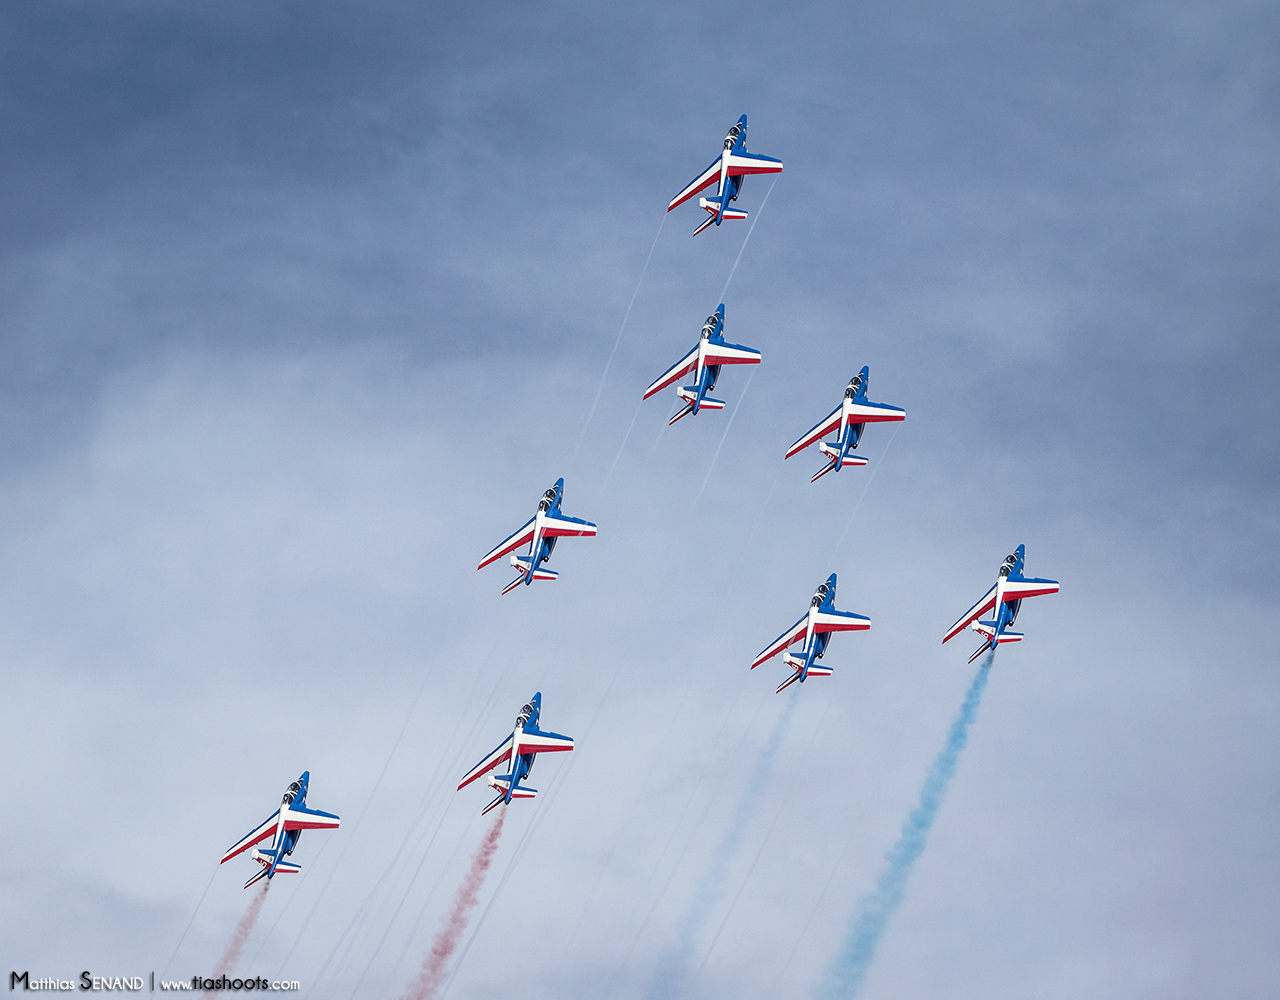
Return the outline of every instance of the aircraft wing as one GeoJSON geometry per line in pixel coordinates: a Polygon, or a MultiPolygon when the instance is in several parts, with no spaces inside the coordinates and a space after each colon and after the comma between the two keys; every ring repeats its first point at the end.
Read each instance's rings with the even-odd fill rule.
{"type": "Polygon", "coordinates": [[[459,790],[471,782],[485,774],[510,757],[512,749],[513,735],[509,735],[498,747],[471,769],[458,785],[459,790]]]}
{"type": "Polygon", "coordinates": [[[966,612],[947,632],[943,639],[944,643],[948,641],[969,626],[968,625],[995,606],[996,585],[993,585],[983,598],[966,612]]]}
{"type": "Polygon", "coordinates": [[[340,821],[339,817],[333,814],[300,806],[289,806],[285,812],[285,830],[322,829],[335,829],[339,827],[340,821]]]}
{"type": "Polygon", "coordinates": [[[855,630],[868,630],[871,626],[871,618],[850,612],[832,611],[820,611],[816,614],[815,631],[820,633],[855,630]]]}
{"type": "Polygon", "coordinates": [[[907,412],[902,408],[886,404],[863,401],[852,404],[851,408],[850,423],[882,422],[904,420],[907,412]]]}
{"type": "Polygon", "coordinates": [[[531,542],[537,515],[484,556],[477,569],[482,568],[521,546],[531,542]]]}
{"type": "Polygon", "coordinates": [[[696,344],[693,349],[655,381],[646,390],[642,398],[646,399],[673,384],[682,377],[695,369],[697,365],[698,347],[696,344]]]}
{"type": "Polygon", "coordinates": [[[718,156],[705,171],[700,174],[670,202],[667,212],[670,211],[713,183],[717,182],[720,176],[721,158],[718,156]]]}
{"type": "Polygon", "coordinates": [[[574,749],[574,738],[558,734],[526,729],[522,734],[520,745],[521,753],[535,753],[561,751],[570,751],[574,749]]]}
{"type": "Polygon", "coordinates": [[[837,408],[830,414],[798,439],[788,450],[784,458],[788,458],[810,446],[828,434],[833,432],[840,427],[842,406],[837,408]]]}
{"type": "Polygon", "coordinates": [[[787,647],[804,637],[808,622],[807,612],[798,622],[776,639],[757,656],[751,665],[752,669],[781,652],[787,647]]]}
{"type": "Polygon", "coordinates": [[[1005,582],[1004,601],[1009,601],[1055,593],[1059,591],[1059,582],[1045,579],[1027,578],[1015,580],[1011,578],[1005,582]]]}
{"type": "Polygon", "coordinates": [[[594,523],[580,519],[563,516],[558,517],[544,517],[543,526],[543,536],[595,536],[597,532],[597,527],[594,523]]]}
{"type": "Polygon", "coordinates": [[[230,848],[223,856],[220,863],[224,863],[234,857],[267,838],[273,836],[276,831],[278,823],[279,810],[275,810],[269,818],[230,848]]]}
{"type": "MultiPolygon", "coordinates": [[[[778,159],[757,154],[743,152],[730,155],[728,161],[728,175],[735,176],[753,174],[775,173],[783,171],[783,163],[778,159]]],[[[718,178],[719,162],[713,165],[718,178]]]]}
{"type": "Polygon", "coordinates": [[[761,353],[751,348],[722,342],[718,343],[709,341],[705,354],[705,365],[738,364],[748,364],[761,363],[761,353]]]}

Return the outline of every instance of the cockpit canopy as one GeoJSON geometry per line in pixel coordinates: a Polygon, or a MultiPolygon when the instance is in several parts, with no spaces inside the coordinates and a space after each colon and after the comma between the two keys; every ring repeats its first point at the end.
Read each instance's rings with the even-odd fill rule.
{"type": "Polygon", "coordinates": [[[515,724],[517,728],[523,728],[528,722],[533,715],[534,711],[534,707],[531,703],[527,703],[521,710],[516,720],[515,724]]]}
{"type": "Polygon", "coordinates": [[[718,322],[718,315],[713,314],[707,318],[702,331],[702,338],[707,340],[714,332],[718,322]]]}
{"type": "Polygon", "coordinates": [[[301,789],[301,781],[295,780],[287,788],[282,799],[282,804],[291,804],[301,789]]]}
{"type": "Polygon", "coordinates": [[[998,574],[1003,577],[1008,576],[1016,563],[1017,558],[1016,553],[1008,556],[1003,563],[998,574]]]}
{"type": "Polygon", "coordinates": [[[828,585],[824,582],[816,591],[811,601],[811,606],[816,607],[820,606],[827,596],[829,589],[828,585]]]}
{"type": "Polygon", "coordinates": [[[861,388],[863,379],[860,373],[851,380],[844,393],[845,397],[851,399],[857,396],[861,388]]]}
{"type": "Polygon", "coordinates": [[[724,149],[731,149],[736,143],[741,131],[740,123],[732,126],[727,135],[724,144],[724,149]]]}
{"type": "Polygon", "coordinates": [[[546,490],[539,504],[539,510],[544,511],[548,510],[554,502],[556,495],[556,490],[554,488],[546,490]]]}

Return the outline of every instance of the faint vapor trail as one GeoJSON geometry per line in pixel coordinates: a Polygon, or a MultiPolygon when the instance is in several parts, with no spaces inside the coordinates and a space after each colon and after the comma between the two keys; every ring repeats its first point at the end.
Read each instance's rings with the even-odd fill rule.
{"type": "Polygon", "coordinates": [[[404,995],[404,1000],[430,1000],[435,997],[445,978],[446,968],[457,947],[462,934],[465,930],[472,910],[478,902],[478,894],[490,867],[499,842],[506,814],[506,806],[499,808],[497,816],[472,860],[471,866],[457,892],[445,921],[424,961],[420,974],[404,995]]]}
{"type": "Polygon", "coordinates": [[[875,891],[862,898],[850,927],[842,952],[829,967],[815,994],[824,1000],[849,1000],[857,996],[889,919],[904,897],[906,881],[915,862],[923,852],[927,837],[957,766],[959,756],[964,747],[987,681],[994,654],[990,652],[982,663],[951,726],[946,743],[927,774],[918,803],[902,826],[900,838],[885,857],[887,865],[878,878],[875,891]]]}
{"type": "Polygon", "coordinates": [[[691,517],[705,490],[733,422],[741,406],[757,368],[753,366],[740,396],[739,401],[732,412],[726,425],[703,480],[700,488],[690,508],[689,517],[691,517]]]}
{"type": "Polygon", "coordinates": [[[688,979],[698,937],[711,911],[723,894],[728,867],[741,844],[760,803],[763,791],[769,780],[798,698],[798,690],[792,692],[758,756],[745,789],[731,816],[724,835],[714,850],[707,868],[695,886],[693,901],[678,924],[676,944],[660,957],[653,979],[645,995],[647,1000],[665,1000],[678,995],[688,979]]]}
{"type": "Polygon", "coordinates": [[[223,955],[215,968],[212,978],[216,979],[233,971],[260,916],[270,885],[270,880],[263,882],[261,889],[253,894],[244,914],[241,918],[223,955]]]}
{"type": "Polygon", "coordinates": [[[181,947],[189,930],[205,899],[214,879],[218,873],[216,867],[189,920],[173,952],[161,972],[161,979],[165,975],[181,947]]]}
{"type": "Polygon", "coordinates": [[[719,300],[724,301],[727,291],[750,237],[776,182],[777,178],[775,177],[754,216],[745,238],[726,281],[719,300]]]}
{"type": "Polygon", "coordinates": [[[646,273],[665,222],[666,215],[664,214],[639,278],[630,300],[612,349],[601,377],[589,414],[575,446],[573,457],[576,457],[593,419],[609,372],[646,273]]]}
{"type": "Polygon", "coordinates": [[[832,551],[832,560],[838,552],[850,530],[859,509],[869,490],[870,486],[879,470],[901,424],[895,424],[894,429],[873,469],[865,485],[835,546],[832,551]]]}

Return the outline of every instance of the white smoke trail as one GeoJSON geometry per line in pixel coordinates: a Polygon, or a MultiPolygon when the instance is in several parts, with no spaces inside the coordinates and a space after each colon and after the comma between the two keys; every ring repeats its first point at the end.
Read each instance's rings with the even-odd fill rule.
{"type": "Polygon", "coordinates": [[[748,231],[720,295],[720,301],[723,302],[729,286],[758,220],[777,180],[775,177],[754,216],[748,231]]]}
{"type": "Polygon", "coordinates": [[[608,374],[613,362],[635,302],[665,223],[666,213],[663,217],[630,300],[611,351],[601,376],[599,384],[585,423],[575,446],[573,457],[576,457],[594,417],[608,374]]]}
{"type": "Polygon", "coordinates": [[[784,707],[757,758],[744,791],[733,811],[722,839],[713,851],[707,867],[695,888],[693,900],[678,925],[676,944],[660,957],[646,996],[647,1000],[667,1000],[678,995],[688,981],[699,938],[713,908],[723,896],[728,868],[741,845],[761,800],[797,702],[799,691],[795,689],[786,700],[784,707]]]}
{"type": "Polygon", "coordinates": [[[927,835],[934,822],[950,782],[955,774],[959,756],[964,747],[987,681],[994,654],[990,652],[982,663],[951,726],[946,743],[928,772],[917,804],[903,824],[898,841],[886,855],[886,866],[878,878],[875,891],[860,900],[841,952],[829,967],[815,994],[822,1000],[850,1000],[858,994],[890,917],[904,898],[906,882],[913,866],[925,848],[927,835]]]}

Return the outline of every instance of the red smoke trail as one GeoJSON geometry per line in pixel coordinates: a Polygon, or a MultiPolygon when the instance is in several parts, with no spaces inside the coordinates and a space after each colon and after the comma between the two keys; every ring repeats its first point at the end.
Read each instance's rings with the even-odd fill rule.
{"type": "Polygon", "coordinates": [[[222,957],[215,968],[213,975],[215,979],[232,972],[239,960],[259,917],[265,901],[270,882],[265,881],[260,891],[254,893],[222,957]]]}
{"type": "Polygon", "coordinates": [[[433,1000],[444,979],[447,966],[467,925],[470,913],[478,901],[478,894],[496,851],[503,826],[506,809],[503,805],[472,860],[472,864],[455,896],[448,915],[423,963],[421,972],[405,994],[404,1000],[433,1000]]]}

